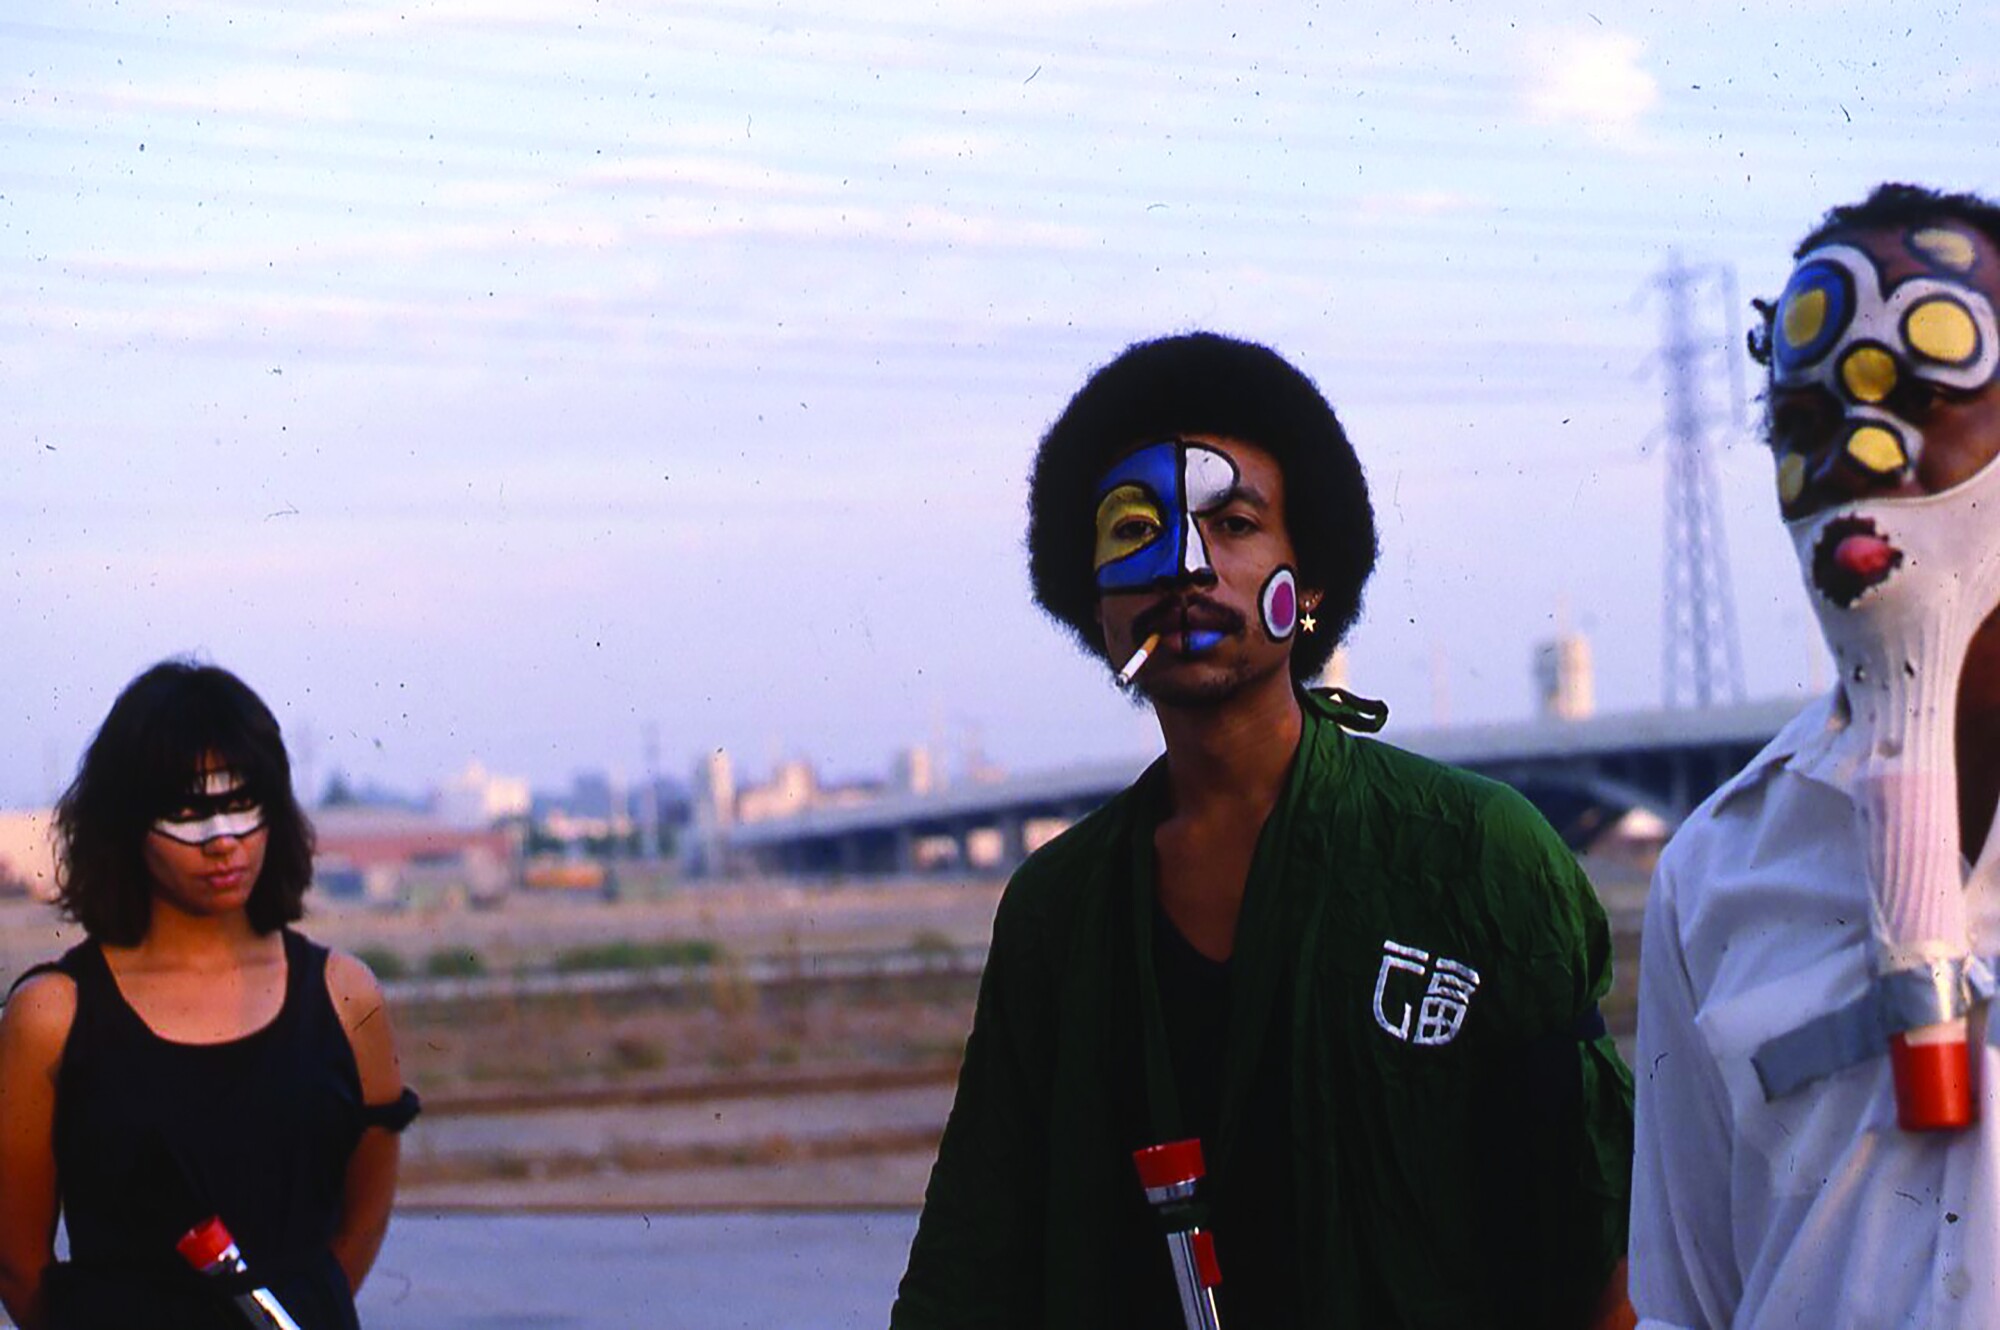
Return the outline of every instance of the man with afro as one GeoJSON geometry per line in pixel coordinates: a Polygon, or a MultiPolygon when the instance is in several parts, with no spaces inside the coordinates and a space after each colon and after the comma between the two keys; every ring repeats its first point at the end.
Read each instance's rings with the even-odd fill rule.
{"type": "Polygon", "coordinates": [[[1043,437],[1032,475],[1028,544],[1037,601],[1155,711],[1167,751],[1135,784],[1029,858],[1002,898],[961,1078],[891,1323],[898,1328],[1174,1326],[1212,1295],[1223,1327],[1549,1327],[1627,1324],[1622,1271],[1630,1158],[1631,1083],[1596,1010],[1610,979],[1609,929],[1593,892],[1560,840],[1514,791],[1350,732],[1380,728],[1386,710],[1340,691],[1307,688],[1356,616],[1378,550],[1365,476],[1334,412],[1309,379],[1267,347],[1199,332],[1134,345],[1093,375],[1043,437]],[[1195,1139],[1206,1171],[1191,1200],[1155,1212],[1135,1170],[1136,1150],[1195,1139]],[[1221,1283],[1183,1302],[1164,1231],[1201,1228],[1221,1283]]]}

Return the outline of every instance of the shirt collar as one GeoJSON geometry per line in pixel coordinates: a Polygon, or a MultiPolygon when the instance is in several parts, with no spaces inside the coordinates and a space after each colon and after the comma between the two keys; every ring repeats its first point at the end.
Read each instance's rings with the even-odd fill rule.
{"type": "Polygon", "coordinates": [[[1718,808],[1740,793],[1754,787],[1780,768],[1848,795],[1853,787],[1854,762],[1848,750],[1850,708],[1843,686],[1839,686],[1811,702],[1770,741],[1741,771],[1717,789],[1713,804],[1718,808]]]}

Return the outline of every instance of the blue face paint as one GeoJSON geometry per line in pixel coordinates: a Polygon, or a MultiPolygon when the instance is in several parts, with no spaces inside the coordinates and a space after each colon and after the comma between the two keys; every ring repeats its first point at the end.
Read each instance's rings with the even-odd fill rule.
{"type": "Polygon", "coordinates": [[[1234,463],[1223,453],[1200,445],[1171,441],[1145,446],[1117,462],[1098,483],[1094,558],[1097,587],[1104,592],[1140,591],[1213,572],[1196,518],[1227,503],[1239,477],[1234,463]]]}
{"type": "Polygon", "coordinates": [[[1186,650],[1191,653],[1201,653],[1211,650],[1224,640],[1225,634],[1211,630],[1191,630],[1186,633],[1185,641],[1186,650]]]}

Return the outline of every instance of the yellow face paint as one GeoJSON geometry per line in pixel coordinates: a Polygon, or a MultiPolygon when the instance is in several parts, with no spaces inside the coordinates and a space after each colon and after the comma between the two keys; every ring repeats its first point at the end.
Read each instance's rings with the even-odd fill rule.
{"type": "Polygon", "coordinates": [[[1097,510],[1094,567],[1098,568],[1136,552],[1157,537],[1163,527],[1163,516],[1157,503],[1146,489],[1138,485],[1130,484],[1116,487],[1104,495],[1097,510]]]}
{"type": "Polygon", "coordinates": [[[1975,245],[1971,237],[1960,231],[1938,227],[1915,230],[1908,239],[1912,247],[1936,265],[1958,273],[1968,272],[1975,266],[1977,257],[1975,245]]]}
{"type": "Polygon", "coordinates": [[[1853,431],[1848,440],[1846,452],[1862,465],[1875,473],[1885,475],[1895,473],[1905,465],[1907,460],[1899,440],[1890,430],[1877,425],[1863,425],[1853,431]]]}
{"type": "Polygon", "coordinates": [[[1819,334],[1827,313],[1827,300],[1824,291],[1810,290],[1797,294],[1786,302],[1780,313],[1780,326],[1783,337],[1793,346],[1805,346],[1819,334]]]}
{"type": "Polygon", "coordinates": [[[1895,389],[1897,376],[1894,358],[1880,346],[1864,345],[1853,348],[1841,361],[1840,372],[1844,385],[1855,400],[1871,404],[1885,401],[1895,389]]]}
{"type": "Polygon", "coordinates": [[[1913,350],[1928,359],[1950,365],[1964,364],[1975,356],[1979,349],[1978,332],[1970,312],[1956,301],[1944,296],[1922,301],[1908,312],[1904,330],[1913,350]]]}
{"type": "Polygon", "coordinates": [[[1779,460],[1777,472],[1778,491],[1782,503],[1788,506],[1795,502],[1804,490],[1806,474],[1806,463],[1804,457],[1797,453],[1787,453],[1779,460]]]}

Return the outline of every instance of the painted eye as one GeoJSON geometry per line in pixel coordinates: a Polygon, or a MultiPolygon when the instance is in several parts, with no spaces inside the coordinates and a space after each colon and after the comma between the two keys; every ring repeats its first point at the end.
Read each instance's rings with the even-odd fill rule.
{"type": "Polygon", "coordinates": [[[1095,566],[1101,568],[1106,564],[1131,555],[1158,538],[1163,528],[1160,506],[1150,492],[1138,485],[1121,485],[1106,494],[1099,505],[1096,517],[1095,566]]]}
{"type": "Polygon", "coordinates": [[[1909,419],[1915,419],[1927,416],[1938,403],[1942,395],[1936,385],[1917,379],[1909,379],[1900,385],[1892,399],[1892,404],[1899,415],[1909,419]]]}
{"type": "Polygon", "coordinates": [[[1150,539],[1158,530],[1158,524],[1147,517],[1127,517],[1113,526],[1113,535],[1121,541],[1142,543],[1150,539]]]}
{"type": "Polygon", "coordinates": [[[1768,443],[1778,453],[1810,453],[1823,446],[1837,416],[1830,403],[1818,392],[1796,392],[1785,394],[1770,404],[1768,443]]]}

